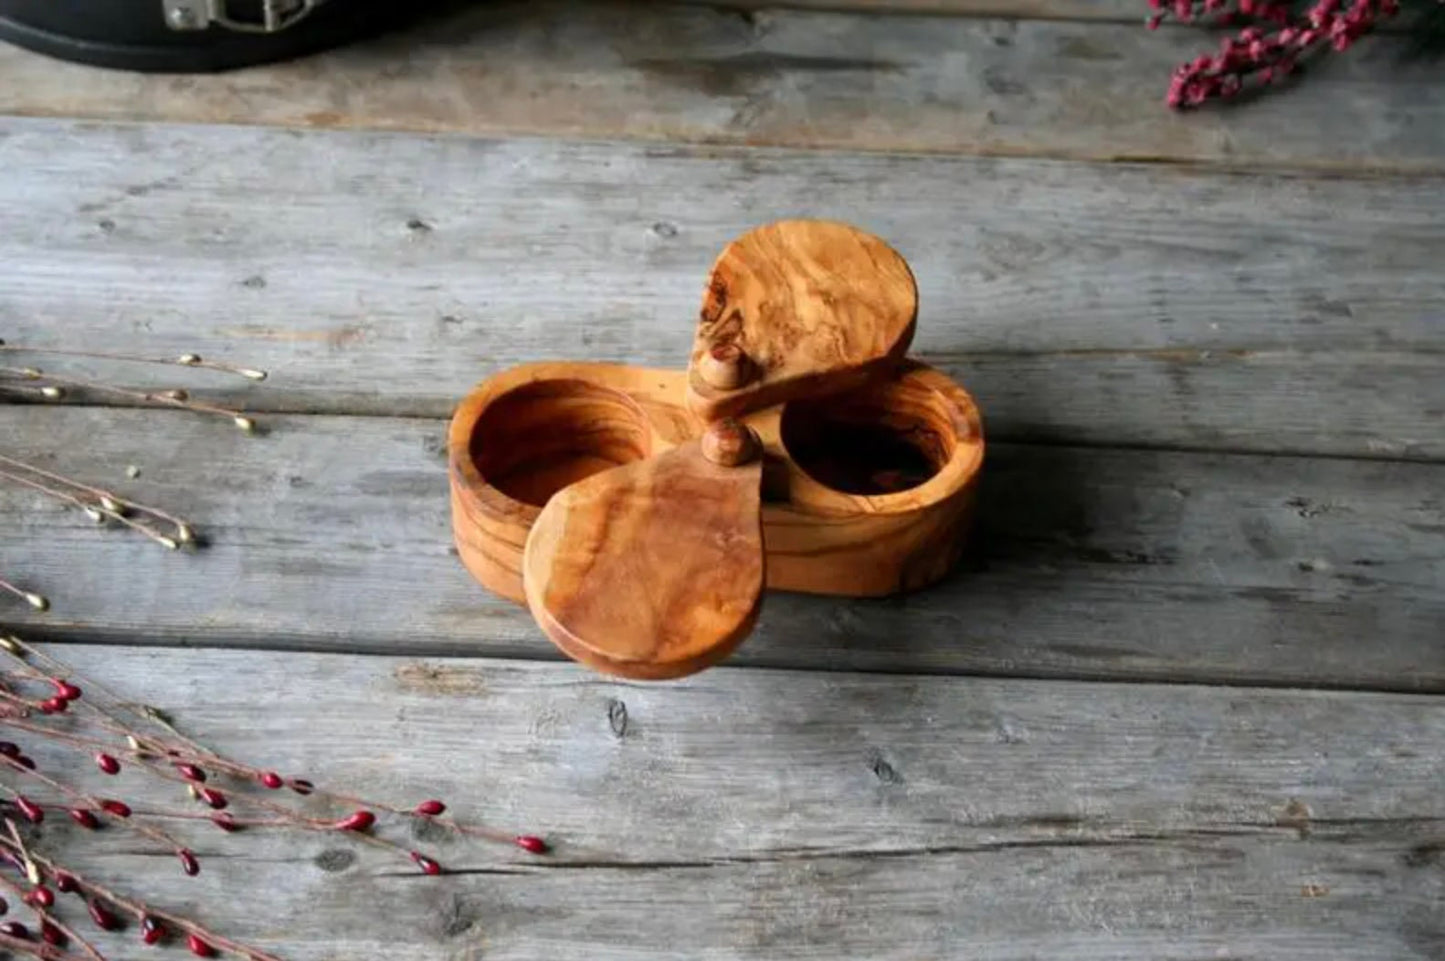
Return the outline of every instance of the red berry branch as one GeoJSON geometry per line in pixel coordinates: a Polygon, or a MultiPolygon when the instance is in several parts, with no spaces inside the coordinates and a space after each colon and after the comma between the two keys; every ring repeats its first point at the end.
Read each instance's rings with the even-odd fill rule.
{"type": "MultiPolygon", "coordinates": [[[[31,918],[0,920],[0,953],[52,961],[108,961],[102,950],[84,937],[64,915],[81,910],[97,930],[111,932],[132,928],[143,944],[183,943],[192,955],[203,958],[226,956],[258,961],[282,959],[81,874],[28,843],[23,829],[51,820],[84,836],[97,831],[128,831],[173,853],[184,876],[199,875],[203,864],[189,845],[161,824],[183,827],[204,822],[219,831],[296,830],[334,834],[387,851],[428,876],[445,873],[436,858],[387,836],[398,826],[422,823],[451,834],[511,845],[538,856],[548,853],[548,844],[536,835],[515,835],[450,819],[445,802],[431,797],[410,806],[360,798],[319,786],[315,781],[228,757],[185,735],[159,709],[131,702],[14,635],[0,634],[0,663],[9,662],[0,679],[0,885],[15,901],[0,897],[0,916],[27,909],[31,918]],[[123,797],[133,776],[175,793],[175,805],[157,809],[123,797]],[[120,787],[100,793],[78,786],[76,773],[89,764],[120,787]],[[26,749],[43,744],[44,767],[26,749]]],[[[91,520],[132,530],[169,549],[198,548],[202,542],[192,524],[176,515],[1,453],[0,477],[84,512],[91,520]]],[[[255,431],[252,419],[239,411],[191,400],[185,390],[136,391],[82,378],[50,374],[38,368],[0,366],[0,389],[59,401],[72,387],[228,417],[247,434],[255,431]]],[[[266,372],[201,359],[196,353],[163,359],[99,352],[29,349],[0,343],[0,354],[23,352],[208,369],[260,381],[266,372]]],[[[11,596],[42,612],[51,606],[45,595],[0,577],[0,601],[11,596]]]]}
{"type": "Polygon", "coordinates": [[[1216,52],[1202,55],[1181,65],[1173,72],[1165,102],[1174,108],[1192,108],[1214,99],[1227,99],[1274,84],[1295,73],[1303,62],[1325,51],[1346,51],[1354,42],[1400,12],[1400,0],[1311,0],[1306,5],[1283,0],[1148,0],[1152,12],[1145,25],[1154,30],[1168,18],[1184,23],[1207,22],[1222,26],[1244,24],[1236,34],[1223,38],[1216,52]]]}
{"type": "Polygon", "coordinates": [[[105,961],[104,956],[56,916],[56,891],[80,898],[93,925],[108,932],[133,924],[144,943],[155,943],[175,933],[197,957],[231,955],[256,961],[279,961],[276,957],[100,884],[27,847],[16,824],[44,822],[47,812],[63,812],[79,831],[129,830],[174,852],[183,873],[194,877],[203,868],[196,854],[157,821],[207,821],[223,831],[289,829],[339,834],[408,859],[426,875],[444,872],[436,858],[380,834],[383,824],[422,822],[456,834],[513,845],[535,855],[547,854],[549,845],[536,835],[514,835],[445,818],[446,803],[433,798],[402,806],[331,791],[311,781],[227,757],[180,733],[157,709],[128,702],[17,637],[0,635],[0,652],[13,662],[11,670],[0,675],[0,728],[8,728],[12,739],[0,741],[0,793],[9,799],[0,803],[10,836],[0,835],[0,862],[18,871],[25,884],[0,874],[0,880],[35,917],[31,925],[9,920],[0,930],[0,947],[39,958],[64,959],[67,944],[78,948],[90,961],[105,961]],[[121,778],[131,771],[174,786],[181,796],[205,810],[151,809],[74,787],[60,770],[41,769],[22,744],[39,739],[69,751],[77,763],[94,765],[103,776],[121,778]],[[305,802],[277,801],[283,791],[305,802]]]}

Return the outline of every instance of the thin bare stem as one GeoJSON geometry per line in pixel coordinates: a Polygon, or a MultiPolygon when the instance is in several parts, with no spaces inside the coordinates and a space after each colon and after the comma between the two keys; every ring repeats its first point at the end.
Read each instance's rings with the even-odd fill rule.
{"type": "Polygon", "coordinates": [[[184,353],[175,358],[159,358],[119,353],[52,348],[40,348],[23,345],[11,345],[0,342],[0,351],[111,360],[130,363],[208,369],[237,375],[255,381],[266,380],[267,371],[208,360],[195,353],[184,353]]]}
{"type": "MultiPolygon", "coordinates": [[[[309,818],[293,814],[287,817],[269,818],[255,818],[237,817],[226,811],[226,826],[238,828],[286,828],[295,827],[308,830],[339,832],[334,819],[309,818]]],[[[131,813],[133,818],[151,818],[160,820],[205,821],[215,824],[216,818],[224,812],[183,811],[168,809],[132,808],[131,813]]],[[[50,802],[41,803],[31,800],[36,806],[46,810],[67,813],[71,808],[65,804],[50,802]]],[[[16,792],[4,785],[0,785],[0,791],[9,791],[13,796],[16,792]]]]}
{"type": "Polygon", "coordinates": [[[170,549],[177,549],[182,541],[161,532],[142,521],[127,517],[124,513],[99,503],[95,503],[10,470],[0,468],[0,477],[36,490],[53,498],[70,503],[80,508],[90,516],[99,516],[113,520],[144,535],[148,538],[170,549]]]}
{"type": "Polygon", "coordinates": [[[10,951],[49,961],[84,961],[82,956],[70,953],[43,942],[31,941],[0,933],[0,946],[10,951]]]}
{"type": "MultiPolygon", "coordinates": [[[[126,711],[142,720],[148,720],[174,731],[173,727],[158,716],[158,712],[146,705],[137,706],[97,680],[80,674],[71,666],[51,656],[13,634],[3,637],[7,644],[0,647],[7,654],[24,667],[33,670],[33,666],[26,661],[26,657],[31,657],[41,662],[57,676],[82,681],[92,696],[79,702],[83,709],[99,714],[114,722],[114,732],[131,737],[135,733],[125,726],[125,722],[94,702],[93,695],[97,692],[103,693],[114,703],[110,706],[126,711]]],[[[49,734],[54,730],[48,727],[35,726],[36,733],[49,734]]],[[[205,750],[198,745],[194,745],[198,750],[205,750]]],[[[174,733],[186,740],[178,731],[174,733]]]]}
{"type": "Polygon", "coordinates": [[[27,849],[15,823],[11,818],[5,817],[5,824],[13,840],[24,865],[26,877],[33,884],[38,884],[40,875],[36,866],[27,849]]]}
{"type": "Polygon", "coordinates": [[[39,724],[13,716],[0,715],[0,725],[30,732],[58,741],[71,744],[84,749],[115,754],[122,751],[109,742],[94,738],[89,738],[59,730],[51,726],[39,724]]]}
{"type": "Polygon", "coordinates": [[[514,835],[491,829],[461,824],[453,819],[442,816],[423,816],[417,814],[412,810],[384,803],[372,802],[331,791],[318,788],[313,793],[343,804],[371,807],[395,815],[425,821],[452,832],[499,843],[514,844],[516,839],[514,835]]]}
{"type": "MultiPolygon", "coordinates": [[[[28,710],[38,710],[39,706],[38,702],[13,693],[5,690],[0,690],[0,701],[11,703],[22,706],[28,710]]],[[[7,717],[3,720],[8,721],[10,717],[7,717]]]]}
{"type": "Polygon", "coordinates": [[[176,852],[186,850],[186,846],[165,832],[151,826],[114,815],[104,805],[102,799],[77,790],[35,770],[27,768],[14,759],[6,756],[0,756],[0,761],[16,772],[37,780],[73,801],[80,802],[93,813],[101,816],[127,830],[137,833],[166,845],[176,852]]]}
{"type": "Polygon", "coordinates": [[[178,529],[191,529],[192,525],[186,520],[154,506],[143,504],[120,496],[109,490],[89,485],[66,476],[37,466],[28,462],[0,454],[0,462],[19,469],[91,494],[104,504],[108,499],[126,508],[148,514],[176,525],[178,529]]]}
{"type": "MultiPolygon", "coordinates": [[[[144,741],[150,751],[115,748],[102,741],[83,741],[72,734],[61,738],[107,750],[141,764],[159,776],[182,783],[190,783],[172,774],[165,766],[150,763],[149,754],[164,754],[166,764],[190,763],[245,780],[257,780],[265,773],[262,769],[226,758],[185,736],[150,709],[132,707],[112,692],[71,670],[67,675],[90,687],[102,690],[128,709],[165,728],[177,737],[179,744],[147,736],[144,741]]],[[[452,833],[508,845],[516,843],[514,835],[493,829],[464,824],[445,816],[423,816],[408,808],[349,795],[313,785],[311,795],[341,805],[372,809],[412,820],[424,820],[452,833]]],[[[90,700],[81,700],[77,705],[103,715],[114,724],[104,726],[117,735],[134,736],[133,732],[121,721],[90,700]]],[[[52,728],[23,720],[0,717],[0,724],[50,735],[52,728]]],[[[256,796],[247,795],[245,800],[258,806],[293,817],[300,817],[283,806],[256,796]]],[[[16,638],[24,651],[46,661],[47,665],[59,669],[67,667],[32,646],[16,638]]],[[[329,827],[333,822],[317,819],[317,823],[329,827]]]]}
{"type": "MultiPolygon", "coordinates": [[[[244,818],[231,815],[226,822],[227,826],[239,828],[276,828],[297,827],[319,831],[336,831],[333,821],[295,816],[284,818],[244,818]]],[[[136,808],[132,815],[169,820],[210,821],[214,824],[219,812],[208,813],[136,808]]]]}
{"type": "MultiPolygon", "coordinates": [[[[42,922],[48,922],[74,942],[78,943],[92,961],[108,961],[88,940],[37,904],[29,904],[42,922]]],[[[17,895],[23,902],[28,893],[17,883],[4,875],[0,875],[0,883],[17,895]]]]}
{"type": "Polygon", "coordinates": [[[0,366],[0,373],[9,374],[29,380],[43,381],[82,389],[108,393],[148,403],[163,404],[195,412],[227,417],[241,430],[249,432],[254,429],[254,422],[238,410],[191,400],[184,391],[143,391],[120,387],[92,380],[53,374],[33,367],[20,367],[0,366]]]}
{"type": "MultiPolygon", "coordinates": [[[[211,753],[183,736],[153,708],[143,704],[138,707],[98,681],[81,675],[69,666],[12,634],[3,638],[9,643],[1,649],[39,680],[49,680],[49,676],[39,671],[25,659],[29,657],[42,662],[56,677],[80,680],[91,693],[90,697],[77,702],[81,710],[100,716],[110,722],[100,725],[114,733],[139,743],[140,739],[127,723],[107,708],[112,707],[125,711],[142,720],[158,724],[203,753],[211,753]],[[97,704],[94,697],[96,692],[102,693],[112,701],[112,705],[97,704]]],[[[76,740],[75,735],[64,735],[47,726],[10,722],[16,726],[44,735],[76,740]]],[[[96,740],[88,742],[112,753],[119,753],[113,745],[96,740]]],[[[146,735],[146,743],[154,743],[159,752],[165,751],[164,743],[146,735]]],[[[145,757],[145,752],[135,749],[125,751],[128,756],[138,759],[145,757]]],[[[0,717],[0,723],[8,723],[9,719],[0,717]]]]}
{"type": "Polygon", "coordinates": [[[39,386],[4,382],[0,382],[0,389],[7,391],[16,392],[27,395],[32,395],[47,400],[59,400],[65,395],[61,388],[49,385],[39,386]]]}
{"type": "Polygon", "coordinates": [[[11,594],[20,598],[37,610],[44,611],[50,607],[48,599],[42,595],[22,588],[7,579],[0,578],[0,591],[11,594]]]}
{"type": "MultiPolygon", "coordinates": [[[[219,949],[250,957],[254,961],[282,961],[282,959],[256,948],[233,941],[211,931],[192,921],[157,910],[142,902],[128,898],[72,871],[66,871],[81,888],[129,912],[139,920],[149,916],[168,923],[184,932],[197,935],[219,949]]],[[[35,859],[53,874],[63,869],[50,859],[35,854],[35,859]]],[[[13,842],[0,837],[0,847],[13,847],[13,842]]]]}

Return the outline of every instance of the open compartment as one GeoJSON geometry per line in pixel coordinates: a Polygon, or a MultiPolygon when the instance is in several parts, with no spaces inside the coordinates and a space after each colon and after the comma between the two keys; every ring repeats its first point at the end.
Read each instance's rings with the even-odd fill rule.
{"type": "Polygon", "coordinates": [[[960,412],[948,396],[931,387],[904,379],[876,382],[839,395],[790,402],[783,408],[780,424],[781,441],[796,467],[821,486],[846,494],[870,496],[893,494],[920,487],[938,474],[953,457],[959,440],[960,412]]]}
{"type": "Polygon", "coordinates": [[[646,458],[652,453],[651,430],[642,409],[625,394],[581,379],[538,380],[516,387],[489,402],[473,426],[468,451],[481,480],[512,500],[541,509],[554,493],[593,474],[646,458]]]}

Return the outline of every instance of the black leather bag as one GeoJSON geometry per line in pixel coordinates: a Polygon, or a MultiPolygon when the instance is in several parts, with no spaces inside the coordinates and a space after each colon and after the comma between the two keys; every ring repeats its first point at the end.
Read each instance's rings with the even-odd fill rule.
{"type": "Polygon", "coordinates": [[[0,36],[21,46],[68,60],[130,70],[165,72],[197,72],[216,71],[289,58],[356,40],[414,18],[425,3],[414,0],[0,0],[0,36]]]}

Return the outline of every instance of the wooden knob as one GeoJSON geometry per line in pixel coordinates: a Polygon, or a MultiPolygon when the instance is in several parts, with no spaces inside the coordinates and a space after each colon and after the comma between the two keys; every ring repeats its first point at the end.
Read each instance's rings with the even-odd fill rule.
{"type": "Polygon", "coordinates": [[[734,390],[742,386],[751,379],[751,371],[747,356],[736,344],[727,343],[714,345],[701,357],[697,371],[705,383],[718,390],[734,390]]]}
{"type": "Polygon", "coordinates": [[[702,453],[709,462],[722,466],[733,467],[749,463],[761,453],[761,442],[751,429],[736,419],[726,418],[710,425],[702,439],[702,453]]]}

